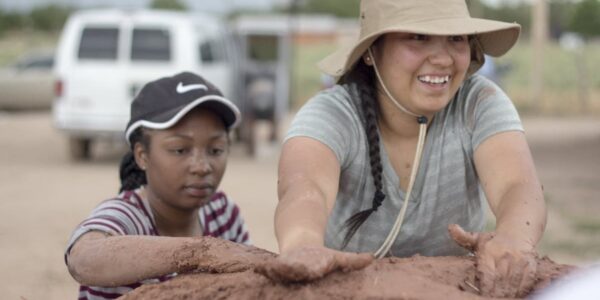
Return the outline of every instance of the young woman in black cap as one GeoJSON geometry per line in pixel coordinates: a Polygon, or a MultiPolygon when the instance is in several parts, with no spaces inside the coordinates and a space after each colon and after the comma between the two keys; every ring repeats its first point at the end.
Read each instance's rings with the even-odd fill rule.
{"type": "Polygon", "coordinates": [[[484,62],[484,55],[501,56],[517,42],[520,30],[518,24],[471,18],[464,0],[362,0],[359,19],[361,32],[357,41],[325,58],[320,64],[321,70],[338,79],[338,84],[314,97],[297,114],[284,143],[279,165],[279,204],[276,212],[275,227],[281,253],[277,263],[262,270],[270,276],[298,280],[318,278],[333,270],[361,267],[370,263],[370,255],[359,255],[347,252],[368,252],[377,257],[422,255],[431,256],[462,255],[472,251],[477,257],[478,287],[483,294],[504,297],[523,296],[534,283],[536,265],[535,248],[545,228],[546,210],[542,191],[517,112],[508,97],[492,82],[475,73],[484,62]],[[494,232],[483,233],[487,203],[498,220],[494,232]]]}
{"type": "MultiPolygon", "coordinates": [[[[236,106],[224,97],[216,87],[197,75],[186,72],[156,80],[145,85],[131,104],[131,118],[126,130],[126,138],[132,150],[123,157],[120,168],[121,186],[118,196],[100,203],[87,218],[73,231],[65,255],[65,261],[72,276],[81,284],[78,299],[113,299],[145,283],[165,281],[178,273],[193,269],[206,268],[218,262],[220,256],[226,254],[226,245],[213,237],[245,244],[251,243],[238,207],[218,188],[225,171],[229,149],[229,130],[239,124],[240,114],[236,106]]],[[[223,271],[248,268],[243,260],[228,260],[223,271]]]]}

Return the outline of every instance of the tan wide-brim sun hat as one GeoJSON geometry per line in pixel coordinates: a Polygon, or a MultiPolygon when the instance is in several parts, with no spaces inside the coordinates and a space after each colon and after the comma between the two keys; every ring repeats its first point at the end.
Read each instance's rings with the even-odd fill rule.
{"type": "MultiPolygon", "coordinates": [[[[519,24],[476,18],[471,18],[465,0],[362,0],[360,6],[360,34],[358,40],[351,45],[343,47],[319,62],[318,66],[324,72],[338,79],[349,71],[375,40],[383,34],[394,32],[402,32],[432,35],[476,35],[482,48],[483,53],[496,57],[503,55],[517,42],[521,28],[519,24]]],[[[478,64],[469,68],[469,74],[474,72],[482,66],[478,64]]]]}

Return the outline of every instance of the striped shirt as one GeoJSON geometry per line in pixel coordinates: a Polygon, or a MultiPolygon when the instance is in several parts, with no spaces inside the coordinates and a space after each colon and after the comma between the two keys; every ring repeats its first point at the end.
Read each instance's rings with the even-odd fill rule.
{"type": "MultiPolygon", "coordinates": [[[[445,108],[436,113],[428,129],[422,158],[402,227],[391,249],[391,254],[397,256],[408,256],[419,254],[427,256],[456,255],[464,254],[465,250],[452,241],[447,232],[447,226],[452,223],[460,224],[465,230],[480,231],[484,228],[486,203],[480,187],[473,156],[478,146],[489,137],[500,132],[523,130],[517,111],[505,93],[492,82],[479,75],[474,75],[465,81],[455,96],[445,108]]],[[[360,100],[355,97],[357,91],[354,85],[338,85],[317,95],[301,108],[291,125],[285,140],[298,136],[310,137],[329,147],[336,156],[341,168],[338,190],[333,210],[329,217],[324,241],[328,247],[340,250],[346,230],[344,223],[353,214],[371,207],[375,189],[370,169],[368,144],[360,100]]],[[[400,187],[400,181],[391,163],[384,144],[380,141],[380,154],[382,166],[383,191],[386,196],[381,207],[369,217],[356,233],[345,250],[355,252],[374,252],[381,246],[393,226],[405,198],[405,192],[400,187]]]]}
{"type": "MultiPolygon", "coordinates": [[[[115,198],[103,201],[92,211],[91,215],[76,228],[69,241],[65,255],[65,262],[67,262],[67,256],[74,243],[84,234],[92,230],[104,232],[114,235],[140,235],[159,236],[151,209],[147,200],[141,196],[140,189],[130,191],[124,191],[115,198]]],[[[210,202],[200,208],[199,213],[200,225],[205,236],[211,236],[249,245],[250,241],[248,232],[237,205],[228,199],[224,193],[218,192],[212,198],[210,202]]],[[[80,286],[79,299],[115,299],[143,284],[163,282],[171,278],[176,274],[171,274],[159,278],[155,278],[124,286],[112,287],[80,286]]]]}

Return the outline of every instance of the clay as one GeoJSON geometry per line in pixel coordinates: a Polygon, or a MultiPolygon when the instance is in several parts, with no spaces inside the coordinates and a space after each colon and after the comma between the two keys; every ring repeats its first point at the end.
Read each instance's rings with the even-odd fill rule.
{"type": "MultiPolygon", "coordinates": [[[[337,271],[321,279],[307,283],[280,283],[269,279],[255,271],[256,266],[264,264],[275,258],[275,254],[258,248],[243,246],[231,243],[227,247],[237,253],[234,258],[238,267],[232,268],[221,266],[211,267],[203,263],[201,269],[180,275],[171,280],[158,284],[145,285],[123,296],[122,299],[301,299],[442,299],[446,300],[471,299],[494,299],[480,296],[475,286],[475,258],[471,256],[457,257],[429,257],[415,256],[408,258],[386,258],[377,260],[362,270],[347,272],[337,271]]],[[[551,282],[571,272],[575,267],[556,263],[545,257],[537,260],[537,269],[534,288],[529,296],[545,287],[551,282]]]]}

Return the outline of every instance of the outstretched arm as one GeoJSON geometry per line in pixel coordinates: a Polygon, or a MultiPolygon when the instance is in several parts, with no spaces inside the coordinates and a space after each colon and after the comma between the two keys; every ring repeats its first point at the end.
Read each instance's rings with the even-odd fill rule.
{"type": "MultiPolygon", "coordinates": [[[[212,272],[224,273],[241,271],[253,267],[252,256],[256,254],[244,250],[250,246],[237,244],[221,239],[209,237],[169,237],[129,235],[125,236],[117,235],[112,236],[98,231],[90,231],[80,237],[71,249],[67,258],[68,267],[72,277],[82,284],[92,286],[120,286],[151,278],[155,278],[176,272],[180,273],[197,269],[212,272]]],[[[264,256],[269,256],[265,250],[264,256]]]]}
{"type": "Polygon", "coordinates": [[[279,177],[278,186],[279,202],[275,217],[275,227],[281,255],[277,259],[258,268],[259,272],[276,281],[308,281],[320,278],[335,270],[341,270],[348,271],[363,268],[372,262],[372,254],[362,254],[346,253],[326,248],[324,244],[324,237],[328,217],[333,207],[338,187],[340,172],[340,167],[336,156],[328,147],[313,139],[304,137],[295,137],[286,142],[283,148],[279,165],[279,177]]]}
{"type": "Polygon", "coordinates": [[[313,139],[305,137],[297,137],[291,139],[284,144],[279,164],[278,187],[279,202],[275,213],[275,228],[281,254],[300,246],[323,246],[328,215],[332,210],[337,192],[340,173],[340,167],[336,156],[328,147],[313,139]]]}
{"type": "Polygon", "coordinates": [[[535,255],[535,248],[542,236],[546,222],[546,209],[542,190],[524,134],[515,130],[497,134],[487,139],[475,151],[475,164],[482,185],[491,208],[496,217],[496,229],[492,234],[475,234],[473,239],[478,241],[475,248],[480,287],[483,294],[498,297],[510,297],[526,295],[534,283],[531,279],[536,272],[535,255]]]}
{"type": "Polygon", "coordinates": [[[537,176],[535,168],[525,136],[522,132],[511,131],[494,135],[482,143],[475,152],[475,163],[482,185],[491,208],[496,217],[496,234],[509,238],[523,247],[534,248],[541,238],[546,224],[546,208],[541,185],[537,176]]]}

